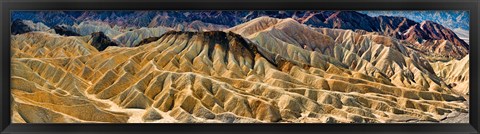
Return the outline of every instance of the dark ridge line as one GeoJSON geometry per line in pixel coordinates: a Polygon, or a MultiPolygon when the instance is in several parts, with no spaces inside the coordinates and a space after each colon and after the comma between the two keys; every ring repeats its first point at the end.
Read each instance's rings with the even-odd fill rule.
{"type": "Polygon", "coordinates": [[[98,51],[102,51],[106,49],[107,47],[112,46],[119,46],[118,44],[113,41],[107,36],[102,32],[93,32],[95,33],[91,33],[91,41],[90,45],[95,47],[98,51]]]}
{"type": "MultiPolygon", "coordinates": [[[[252,60],[252,66],[256,65],[255,64],[255,58],[257,54],[262,57],[266,59],[268,62],[276,67],[280,70],[284,65],[292,64],[301,67],[305,69],[312,67],[312,65],[300,63],[293,61],[287,59],[277,54],[273,54],[268,52],[260,47],[256,44],[251,41],[246,41],[249,39],[246,39],[240,35],[230,31],[229,32],[219,31],[203,31],[199,32],[195,31],[177,31],[173,30],[165,33],[158,37],[152,37],[142,40],[146,44],[157,41],[164,42],[168,38],[172,36],[178,36],[183,34],[187,34],[189,36],[189,40],[193,35],[200,35],[203,39],[203,45],[209,45],[208,56],[212,60],[211,53],[215,48],[214,47],[215,44],[219,44],[225,52],[230,51],[236,55],[240,55],[243,57],[251,56],[252,60]],[[246,56],[241,49],[245,49],[248,53],[246,56]],[[240,45],[242,46],[235,46],[240,45]]],[[[223,59],[226,61],[229,59],[223,59]]],[[[228,58],[227,56],[223,58],[228,58]]],[[[145,44],[141,44],[140,46],[145,44]]]]}
{"type": "Polygon", "coordinates": [[[149,43],[154,42],[160,39],[162,37],[160,36],[158,37],[152,37],[146,38],[142,40],[137,44],[133,45],[133,47],[136,47],[144,45],[149,43]]]}
{"type": "Polygon", "coordinates": [[[81,35],[73,31],[69,30],[62,26],[57,25],[52,28],[53,30],[54,28],[55,33],[56,33],[63,36],[81,36],[81,35]]]}

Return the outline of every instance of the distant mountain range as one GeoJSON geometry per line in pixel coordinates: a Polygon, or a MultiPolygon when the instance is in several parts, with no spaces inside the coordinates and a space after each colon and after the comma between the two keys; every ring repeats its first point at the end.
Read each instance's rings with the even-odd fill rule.
{"type": "MultiPolygon", "coordinates": [[[[271,17],[280,18],[300,17],[313,11],[206,11],[198,12],[188,11],[184,12],[180,11],[43,11],[39,12],[35,11],[17,11],[12,13],[12,21],[16,19],[32,20],[36,22],[41,22],[51,26],[59,24],[65,24],[70,25],[87,20],[95,20],[112,21],[117,20],[117,24],[126,25],[128,24],[143,27],[147,26],[151,20],[158,16],[165,16],[167,13],[170,17],[175,16],[175,18],[183,18],[178,21],[185,20],[192,20],[210,18],[220,18],[231,19],[234,21],[229,21],[223,22],[215,20],[204,20],[202,21],[213,23],[230,23],[230,27],[247,21],[258,16],[266,15],[271,17]],[[132,20],[124,20],[129,18],[132,20]],[[237,19],[241,16],[240,20],[237,19]]],[[[428,20],[441,24],[451,29],[462,28],[460,29],[469,30],[469,12],[465,11],[358,11],[359,13],[366,14],[373,17],[382,16],[390,16],[405,17],[417,22],[428,20]]],[[[335,11],[326,11],[330,13],[335,11]]]]}
{"type": "Polygon", "coordinates": [[[415,21],[420,22],[424,20],[430,20],[440,24],[451,29],[455,29],[460,28],[460,29],[469,30],[469,22],[470,18],[469,15],[470,15],[468,11],[360,11],[358,12],[363,13],[373,17],[378,16],[396,16],[405,17],[415,21]]]}
{"type": "MultiPolygon", "coordinates": [[[[144,27],[148,27],[152,28],[157,26],[168,27],[182,31],[199,31],[222,30],[247,22],[258,17],[265,16],[282,19],[287,18],[291,18],[302,24],[316,28],[334,28],[366,31],[394,37],[398,39],[406,40],[414,44],[424,44],[425,42],[433,42],[435,40],[446,40],[457,46],[461,46],[462,49],[448,55],[459,59],[468,54],[469,52],[468,36],[459,37],[454,31],[436,22],[430,20],[438,20],[429,15],[425,15],[429,20],[425,20],[418,22],[405,17],[387,16],[383,15],[374,17],[371,16],[383,13],[387,14],[393,12],[370,11],[365,14],[355,11],[18,11],[12,13],[12,22],[19,20],[30,20],[34,22],[28,25],[18,25],[18,22],[13,24],[11,29],[36,29],[34,28],[22,28],[17,26],[31,26],[36,22],[40,22],[47,26],[59,28],[59,24],[67,29],[79,33],[79,35],[88,35],[94,32],[103,32],[107,35],[112,37],[122,33],[119,29],[134,29],[144,27]]],[[[458,15],[457,20],[463,20],[464,16],[458,15]]],[[[444,12],[439,16],[447,16],[444,12]]],[[[19,31],[12,31],[12,35],[19,31]]],[[[445,18],[452,18],[452,15],[445,18]]],[[[400,14],[406,12],[397,12],[400,14]]],[[[134,45],[133,43],[126,46],[134,45]]],[[[417,18],[415,20],[422,20],[417,18]]]]}
{"type": "Polygon", "coordinates": [[[373,17],[380,16],[394,16],[405,17],[415,21],[420,22],[426,20],[428,20],[441,24],[446,27],[453,30],[458,36],[468,43],[469,39],[469,33],[468,35],[469,29],[470,15],[468,11],[360,11],[358,12],[363,13],[373,17]]]}

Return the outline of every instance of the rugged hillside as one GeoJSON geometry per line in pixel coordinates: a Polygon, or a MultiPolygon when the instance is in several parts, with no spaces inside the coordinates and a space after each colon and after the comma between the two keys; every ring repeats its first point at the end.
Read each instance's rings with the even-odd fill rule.
{"type": "Polygon", "coordinates": [[[246,29],[256,29],[254,33],[244,33],[252,30],[244,31],[234,28],[229,32],[216,31],[204,32],[166,32],[158,40],[136,47],[119,47],[111,46],[100,52],[88,43],[89,37],[67,37],[37,32],[13,36],[12,74],[13,122],[233,122],[237,123],[256,122],[292,122],[355,123],[420,121],[437,122],[443,120],[449,112],[466,113],[468,109],[463,97],[453,94],[443,81],[429,74],[434,71],[424,68],[430,65],[421,63],[421,59],[408,58],[416,53],[396,45],[396,40],[384,37],[385,45],[373,43],[374,35],[361,35],[346,31],[322,29],[317,31],[301,25],[289,19],[281,20],[266,18],[261,18],[240,26],[246,29]],[[46,116],[38,116],[31,111],[42,111],[46,116]],[[50,50],[64,53],[55,55],[50,50]]]}
{"type": "MultiPolygon", "coordinates": [[[[120,34],[117,31],[123,32],[121,27],[134,27],[134,28],[163,26],[164,27],[171,27],[176,30],[189,31],[202,31],[223,30],[249,21],[259,17],[265,16],[282,19],[287,18],[291,18],[303,24],[314,27],[325,28],[332,28],[358,30],[362,30],[370,32],[375,32],[400,39],[407,39],[412,43],[420,42],[422,45],[424,41],[446,40],[458,47],[462,49],[469,50],[469,44],[458,37],[452,30],[432,21],[427,21],[419,23],[405,17],[383,16],[372,17],[356,11],[197,11],[193,12],[187,11],[86,11],[82,12],[78,11],[70,11],[66,12],[56,11],[32,12],[25,11],[13,13],[13,18],[18,19],[27,19],[36,22],[43,22],[51,27],[64,24],[72,26],[75,25],[71,30],[83,35],[87,35],[93,32],[103,32],[110,37],[120,34]],[[109,24],[111,27],[104,26],[109,24]]],[[[445,56],[461,59],[466,55],[465,52],[456,52],[445,56]]]]}
{"type": "MultiPolygon", "coordinates": [[[[177,31],[200,31],[198,32],[207,31],[220,31],[228,28],[228,26],[223,25],[219,25],[210,23],[206,23],[196,20],[198,21],[193,21],[188,23],[186,22],[181,23],[173,26],[170,27],[172,27],[177,31]]],[[[156,22],[153,22],[149,25],[159,25],[154,23],[156,22]]]]}
{"type": "Polygon", "coordinates": [[[431,21],[416,22],[403,17],[381,16],[373,17],[354,11],[147,11],[84,11],[52,11],[38,12],[22,11],[22,14],[13,13],[12,25],[11,45],[12,121],[16,123],[63,123],[67,122],[160,123],[261,123],[273,122],[288,123],[338,123],[449,122],[468,123],[469,65],[469,45],[451,30],[431,21]],[[20,20],[27,17],[33,21],[20,20]]]}
{"type": "Polygon", "coordinates": [[[58,26],[54,26],[53,28],[56,34],[62,35],[65,36],[81,36],[80,34],[67,28],[67,26],[61,25],[56,25],[58,26]]]}
{"type": "Polygon", "coordinates": [[[261,17],[250,22],[240,25],[229,30],[240,34],[256,42],[261,46],[272,52],[292,60],[297,61],[314,66],[319,64],[320,61],[313,61],[317,59],[323,59],[323,62],[331,63],[337,66],[363,73],[370,76],[382,79],[389,78],[386,82],[402,87],[415,88],[422,90],[440,91],[446,89],[446,84],[438,78],[429,63],[420,53],[401,44],[397,39],[373,34],[364,34],[364,35],[347,30],[317,29],[312,29],[302,25],[290,19],[285,19],[281,20],[267,17],[261,17]]]}
{"type": "Polygon", "coordinates": [[[114,37],[112,38],[120,42],[123,46],[127,46],[131,47],[136,45],[140,43],[143,40],[152,37],[158,37],[165,33],[166,32],[172,30],[172,28],[164,27],[158,27],[154,28],[142,28],[133,30],[126,32],[125,32],[114,37]]]}
{"type": "Polygon", "coordinates": [[[459,29],[461,28],[455,28],[457,29],[453,29],[453,30],[457,35],[460,39],[464,40],[468,45],[469,43],[469,30],[459,29]]]}
{"type": "Polygon", "coordinates": [[[119,43],[116,42],[111,40],[109,37],[102,32],[96,32],[91,34],[91,37],[88,43],[92,46],[96,48],[98,51],[102,51],[111,46],[119,46],[119,43]]]}
{"type": "Polygon", "coordinates": [[[377,11],[358,11],[361,13],[367,14],[371,16],[403,16],[411,19],[415,21],[420,22],[424,20],[432,20],[436,22],[452,29],[454,29],[459,28],[468,30],[469,29],[470,13],[467,11],[456,11],[452,10],[448,11],[423,10],[419,10],[415,11],[404,10],[392,11],[393,10],[385,11],[381,11],[375,10],[377,11]],[[435,19],[430,19],[432,18],[437,18],[435,19]]]}
{"type": "Polygon", "coordinates": [[[29,20],[22,20],[16,19],[18,20],[13,21],[11,25],[11,34],[15,35],[16,34],[21,34],[30,32],[35,31],[43,31],[52,32],[52,30],[47,26],[40,22],[36,23],[33,22],[29,20]]]}
{"type": "Polygon", "coordinates": [[[469,66],[470,62],[469,61],[469,57],[467,54],[467,56],[460,60],[454,60],[446,62],[438,61],[434,63],[431,64],[435,71],[437,75],[441,77],[445,82],[449,84],[450,87],[455,91],[463,95],[468,95],[469,91],[469,83],[470,79],[469,74],[470,73],[469,66]]]}
{"type": "MultiPolygon", "coordinates": [[[[336,12],[321,12],[311,15],[300,22],[308,25],[316,27],[332,28],[345,29],[358,30],[358,29],[370,32],[377,32],[381,34],[399,39],[404,39],[420,46],[424,45],[424,41],[433,42],[441,40],[452,42],[454,51],[446,50],[441,51],[443,56],[452,57],[458,59],[462,58],[469,53],[469,47],[468,43],[458,37],[452,30],[432,21],[424,21],[420,23],[411,20],[403,17],[380,16],[376,17],[372,17],[353,11],[338,11],[336,12]]],[[[439,44],[427,47],[418,47],[421,49],[427,51],[432,49],[436,49],[439,44]]]]}
{"type": "Polygon", "coordinates": [[[93,54],[98,52],[94,47],[88,44],[89,37],[76,37],[72,36],[68,37],[57,35],[59,34],[54,34],[42,32],[30,32],[25,34],[17,35],[13,35],[11,38],[11,54],[12,58],[62,58],[77,57],[79,56],[93,54]]]}
{"type": "Polygon", "coordinates": [[[108,37],[112,38],[126,31],[125,29],[119,26],[112,26],[108,23],[107,22],[93,21],[84,21],[77,25],[78,24],[72,25],[59,25],[61,26],[68,30],[79,34],[83,36],[92,34],[93,33],[97,32],[101,32],[108,36],[108,37]]]}

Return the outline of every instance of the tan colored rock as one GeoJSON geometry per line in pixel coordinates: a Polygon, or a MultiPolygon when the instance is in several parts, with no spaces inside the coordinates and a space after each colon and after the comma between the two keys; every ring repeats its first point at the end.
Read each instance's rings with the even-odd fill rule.
{"type": "MultiPolygon", "coordinates": [[[[207,122],[238,123],[300,122],[311,123],[371,123],[404,122],[411,120],[438,122],[452,112],[468,113],[468,107],[463,96],[468,93],[468,57],[457,61],[431,63],[432,57],[428,57],[420,52],[407,46],[404,42],[388,37],[369,33],[335,29],[314,29],[289,19],[276,19],[262,17],[224,31],[192,32],[181,32],[175,31],[165,32],[158,40],[136,47],[109,47],[101,52],[88,45],[86,37],[65,37],[53,34],[37,32],[12,36],[12,52],[11,89],[13,97],[13,121],[22,123],[95,122],[112,122],[116,123],[139,122],[160,122],[203,123],[207,122]]],[[[139,41],[128,36],[134,33],[124,33],[115,38],[125,43],[134,43],[139,41]]],[[[157,34],[144,32],[135,33],[144,37],[157,34]]]]}
{"type": "Polygon", "coordinates": [[[153,121],[163,119],[162,115],[157,111],[156,110],[155,108],[147,108],[147,109],[145,113],[142,117],[144,121],[153,121]]]}

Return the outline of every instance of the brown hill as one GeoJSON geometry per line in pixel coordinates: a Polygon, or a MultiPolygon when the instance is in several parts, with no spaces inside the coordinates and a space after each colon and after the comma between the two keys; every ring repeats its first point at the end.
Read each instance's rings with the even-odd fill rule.
{"type": "Polygon", "coordinates": [[[36,33],[17,35],[12,38],[12,45],[16,52],[12,56],[12,69],[13,122],[233,122],[237,123],[258,122],[314,122],[333,123],[402,122],[409,120],[416,120],[438,122],[450,112],[468,112],[463,98],[452,93],[440,80],[436,81],[417,59],[409,58],[403,54],[416,55],[402,50],[401,46],[394,48],[372,43],[366,37],[346,32],[324,31],[330,34],[304,29],[287,20],[277,26],[248,36],[252,41],[232,32],[167,32],[156,41],[132,48],[111,46],[100,53],[86,42],[85,37],[64,37],[51,34],[36,33]],[[66,56],[57,56],[53,54],[33,55],[44,50],[44,47],[33,47],[32,44],[43,45],[50,49],[63,50],[66,56]],[[299,31],[292,35],[285,35],[284,30],[292,31],[301,30],[318,35],[321,39],[301,35],[299,31]],[[43,115],[34,114],[30,111],[42,111],[43,115]],[[25,43],[27,39],[34,39],[31,44],[25,43]],[[54,45],[49,43],[59,42],[64,45],[54,45]],[[76,47],[63,47],[70,44],[76,47]],[[286,48],[284,52],[277,48],[286,48]]]}

